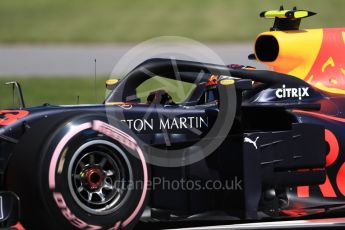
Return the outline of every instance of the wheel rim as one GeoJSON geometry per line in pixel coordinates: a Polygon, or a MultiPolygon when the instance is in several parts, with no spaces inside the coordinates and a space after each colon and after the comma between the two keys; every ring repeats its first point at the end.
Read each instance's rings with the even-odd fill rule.
{"type": "Polygon", "coordinates": [[[116,210],[127,200],[130,193],[129,186],[129,182],[132,181],[132,169],[128,159],[123,150],[116,145],[108,141],[102,140],[94,140],[81,145],[74,154],[68,168],[68,180],[69,188],[74,199],[81,208],[90,213],[100,215],[106,215],[116,210]]]}

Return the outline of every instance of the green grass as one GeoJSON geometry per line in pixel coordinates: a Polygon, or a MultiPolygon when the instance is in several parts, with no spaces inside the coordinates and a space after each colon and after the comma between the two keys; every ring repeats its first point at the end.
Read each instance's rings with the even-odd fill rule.
{"type": "Polygon", "coordinates": [[[344,26],[345,16],[343,12],[345,5],[344,0],[231,0],[165,0],[161,1],[153,0],[32,0],[25,1],[21,0],[1,0],[0,5],[0,42],[5,43],[48,43],[63,42],[67,43],[112,42],[139,42],[157,36],[168,35],[183,36],[203,41],[223,42],[228,41],[251,40],[255,38],[256,34],[269,28],[272,24],[271,20],[259,19],[258,14],[263,10],[276,9],[283,3],[287,8],[296,5],[301,8],[308,9],[319,14],[302,22],[304,27],[327,27],[344,26]]]}
{"type": "MultiPolygon", "coordinates": [[[[97,96],[95,96],[94,77],[75,77],[71,78],[67,77],[48,77],[40,78],[32,76],[32,77],[21,78],[15,77],[8,77],[0,78],[0,91],[1,95],[0,102],[0,109],[17,107],[19,105],[16,94],[14,104],[13,101],[12,87],[5,85],[6,82],[13,81],[18,81],[21,85],[25,101],[27,107],[40,105],[47,103],[58,105],[65,104],[77,104],[77,99],[79,95],[79,104],[102,103],[106,96],[107,92],[105,88],[105,81],[109,78],[103,76],[97,78],[96,87],[96,92],[97,96]]],[[[184,100],[189,95],[190,91],[194,86],[194,84],[185,83],[181,84],[175,80],[165,79],[159,77],[155,77],[146,81],[137,88],[137,95],[144,103],[150,92],[160,89],[166,89],[173,98],[176,103],[184,100]]]]}

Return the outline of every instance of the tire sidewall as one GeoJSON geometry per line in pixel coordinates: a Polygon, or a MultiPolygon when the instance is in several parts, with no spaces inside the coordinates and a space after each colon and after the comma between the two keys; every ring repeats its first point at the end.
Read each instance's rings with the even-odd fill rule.
{"type": "MultiPolygon", "coordinates": [[[[47,137],[42,145],[38,160],[35,166],[39,175],[36,185],[38,189],[40,196],[42,207],[47,213],[47,217],[54,218],[51,222],[59,225],[51,228],[60,229],[126,229],[131,227],[139,218],[147,199],[147,191],[148,169],[141,148],[137,143],[132,143],[135,147],[129,145],[125,142],[117,140],[110,136],[111,133],[106,133],[94,130],[94,120],[110,128],[105,116],[95,115],[82,115],[71,119],[67,122],[58,125],[48,138],[47,137]],[[129,192],[129,197],[117,209],[110,213],[103,215],[97,215],[88,212],[77,203],[71,192],[68,182],[68,170],[73,159],[73,155],[78,147],[90,141],[96,140],[108,141],[120,148],[126,155],[132,171],[132,179],[131,184],[135,185],[128,188],[129,192]],[[79,127],[89,123],[91,127],[81,131],[73,131],[74,127],[79,127]],[[52,188],[52,180],[54,179],[55,186],[52,188]],[[57,163],[54,165],[54,158],[57,163]],[[142,183],[135,183],[138,181],[142,183]]],[[[126,127],[119,122],[112,121],[112,132],[118,132],[117,135],[121,134],[126,136],[126,127]]],[[[130,136],[132,141],[136,139],[130,136]]]]}

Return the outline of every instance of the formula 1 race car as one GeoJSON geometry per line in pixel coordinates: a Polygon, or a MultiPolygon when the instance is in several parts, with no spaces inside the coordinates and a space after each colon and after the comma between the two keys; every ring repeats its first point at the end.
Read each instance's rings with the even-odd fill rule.
{"type": "MultiPolygon", "coordinates": [[[[10,226],[18,221],[19,206],[21,215],[19,220],[26,229],[131,229],[140,221],[149,222],[190,222],[209,220],[253,221],[265,219],[272,220],[288,219],[345,212],[345,156],[341,154],[344,148],[345,96],[343,51],[345,47],[345,29],[327,29],[299,30],[300,19],[314,14],[305,10],[282,10],[262,12],[261,17],[276,19],[272,30],[258,35],[255,44],[255,53],[249,56],[269,66],[272,70],[256,70],[248,66],[234,65],[220,65],[173,59],[150,59],[139,65],[120,80],[107,80],[107,88],[112,90],[103,104],[66,106],[46,105],[26,108],[21,95],[22,106],[16,109],[1,110],[0,129],[1,172],[0,217],[3,226],[10,226]],[[188,86],[188,96],[179,102],[167,89],[161,89],[154,84],[147,84],[152,78],[188,86]],[[145,83],[146,93],[140,90],[145,83]]],[[[14,87],[22,96],[20,87],[16,82],[14,87]]]]}

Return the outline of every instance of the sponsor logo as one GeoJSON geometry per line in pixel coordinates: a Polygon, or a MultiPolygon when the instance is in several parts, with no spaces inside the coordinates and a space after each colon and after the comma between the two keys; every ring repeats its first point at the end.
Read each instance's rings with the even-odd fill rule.
{"type": "Polygon", "coordinates": [[[245,137],[244,140],[245,144],[246,143],[254,144],[252,145],[256,148],[254,149],[258,149],[257,146],[257,142],[259,138],[260,137],[256,137],[255,141],[251,140],[249,137],[245,137]]]}
{"type": "Polygon", "coordinates": [[[345,49],[345,33],[344,28],[324,28],[322,34],[323,32],[323,38],[322,43],[316,58],[309,72],[304,79],[306,81],[310,84],[324,91],[332,93],[341,94],[345,95],[345,82],[343,81],[343,77],[345,73],[345,69],[344,65],[345,61],[344,55],[345,49]]]}
{"type": "Polygon", "coordinates": [[[284,86],[283,84],[282,88],[277,89],[275,93],[276,97],[279,98],[298,98],[300,101],[303,97],[307,97],[309,96],[308,89],[309,91],[309,87],[291,88],[286,88],[285,84],[284,86]]]}
{"type": "Polygon", "coordinates": [[[162,130],[185,129],[192,129],[197,128],[195,129],[207,128],[208,126],[208,118],[198,117],[176,117],[171,119],[167,118],[153,119],[154,118],[148,119],[134,119],[120,120],[123,122],[127,124],[129,128],[138,132],[149,130],[153,130],[157,129],[162,130]]]}
{"type": "MultiPolygon", "coordinates": [[[[336,175],[332,175],[335,172],[331,171],[327,171],[333,173],[331,174],[326,174],[326,178],[324,184],[317,185],[317,189],[321,192],[321,196],[325,198],[343,198],[345,195],[345,180],[344,182],[345,174],[345,163],[341,157],[340,147],[340,143],[335,134],[331,130],[325,129],[325,140],[328,144],[329,148],[328,152],[326,156],[326,168],[333,167],[338,167],[337,165],[341,166],[337,169],[335,168],[336,175]]],[[[301,186],[297,187],[297,196],[301,198],[309,198],[315,196],[315,189],[308,185],[309,186],[301,186]]]]}
{"type": "Polygon", "coordinates": [[[80,229],[89,230],[94,230],[101,229],[101,226],[91,225],[88,224],[83,221],[74,215],[68,207],[61,193],[55,192],[53,193],[53,197],[56,203],[60,209],[61,209],[62,213],[69,222],[76,227],[80,229]]]}

